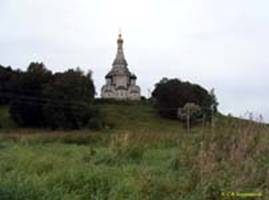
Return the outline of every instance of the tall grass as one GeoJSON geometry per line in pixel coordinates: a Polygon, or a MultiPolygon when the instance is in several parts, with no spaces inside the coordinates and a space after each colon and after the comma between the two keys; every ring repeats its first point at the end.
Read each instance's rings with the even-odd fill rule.
{"type": "Polygon", "coordinates": [[[190,135],[180,129],[176,132],[174,128],[170,131],[156,130],[151,131],[126,129],[122,129],[112,132],[96,132],[80,131],[67,133],[59,131],[51,132],[36,130],[23,130],[14,134],[1,134],[0,139],[0,199],[112,199],[171,199],[194,200],[219,200],[221,191],[250,192],[260,191],[264,193],[264,200],[269,196],[269,128],[263,124],[226,118],[218,122],[214,130],[207,126],[202,129],[195,128],[190,135]]]}

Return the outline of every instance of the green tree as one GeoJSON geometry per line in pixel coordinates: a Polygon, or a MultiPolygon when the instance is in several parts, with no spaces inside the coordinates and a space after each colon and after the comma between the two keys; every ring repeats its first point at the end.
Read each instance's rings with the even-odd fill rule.
{"type": "Polygon", "coordinates": [[[0,65],[0,104],[4,105],[8,104],[14,95],[15,93],[14,89],[14,85],[18,77],[19,73],[19,71],[15,71],[10,67],[4,67],[0,65]]]}
{"type": "Polygon", "coordinates": [[[195,104],[196,103],[186,103],[184,107],[181,110],[179,107],[178,112],[178,118],[181,119],[186,120],[186,122],[188,133],[190,133],[191,126],[191,122],[192,122],[197,119],[197,118],[200,114],[201,110],[200,106],[195,104]]]}
{"type": "Polygon", "coordinates": [[[177,114],[178,108],[184,108],[185,104],[191,102],[195,104],[200,106],[202,112],[205,116],[209,118],[211,113],[212,98],[206,89],[203,88],[199,85],[188,82],[184,82],[177,79],[169,79],[165,78],[155,85],[155,88],[152,94],[156,108],[157,108],[161,116],[168,118],[177,119],[177,114]]]}
{"type": "Polygon", "coordinates": [[[46,86],[43,92],[44,96],[50,100],[44,105],[43,110],[44,113],[46,126],[48,126],[54,129],[60,128],[63,129],[78,129],[83,127],[87,125],[90,119],[98,115],[98,110],[93,106],[93,102],[95,93],[94,85],[91,76],[91,72],[86,75],[80,70],[78,69],[76,70],[69,70],[63,73],[56,73],[53,78],[46,86]]]}
{"type": "Polygon", "coordinates": [[[21,72],[18,76],[14,84],[12,92],[13,96],[11,100],[10,107],[10,112],[11,116],[16,123],[21,126],[26,127],[39,127],[43,125],[44,117],[42,111],[42,107],[44,103],[44,99],[42,93],[44,87],[50,80],[53,74],[47,69],[43,63],[31,63],[28,68],[26,72],[21,72]]]}

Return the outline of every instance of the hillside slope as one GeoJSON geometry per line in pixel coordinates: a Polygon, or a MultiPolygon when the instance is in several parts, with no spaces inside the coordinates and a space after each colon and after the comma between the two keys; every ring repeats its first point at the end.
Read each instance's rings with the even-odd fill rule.
{"type": "Polygon", "coordinates": [[[142,132],[164,132],[162,133],[169,132],[180,132],[184,131],[183,124],[177,120],[173,120],[165,119],[160,117],[157,112],[152,105],[142,102],[127,102],[119,103],[109,103],[99,104],[101,112],[104,117],[106,123],[111,127],[116,130],[120,130],[142,132]]]}
{"type": "MultiPolygon", "coordinates": [[[[167,133],[165,132],[174,133],[185,133],[186,131],[185,124],[184,124],[178,120],[174,120],[162,118],[155,109],[152,104],[143,101],[137,102],[121,102],[113,101],[111,102],[99,102],[96,104],[100,109],[101,114],[103,117],[106,125],[105,129],[112,132],[116,131],[138,132],[145,133],[143,132],[152,133],[167,133]]],[[[7,106],[0,106],[0,128],[5,129],[12,129],[17,127],[10,117],[9,112],[7,106]]],[[[247,124],[249,121],[240,119],[223,116],[225,115],[218,114],[217,119],[217,126],[225,128],[225,126],[235,123],[247,124]]],[[[199,124],[193,127],[192,128],[192,132],[200,132],[210,128],[208,124],[199,124]]]]}

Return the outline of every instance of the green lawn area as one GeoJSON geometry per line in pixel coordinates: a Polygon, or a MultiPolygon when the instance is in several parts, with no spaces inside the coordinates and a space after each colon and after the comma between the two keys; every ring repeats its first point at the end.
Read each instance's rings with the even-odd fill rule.
{"type": "Polygon", "coordinates": [[[86,130],[71,132],[21,129],[13,130],[2,130],[0,137],[0,200],[26,200],[47,199],[51,200],[100,199],[118,200],[125,199],[149,199],[156,200],[169,199],[192,200],[220,200],[220,191],[247,192],[263,192],[264,199],[268,199],[269,185],[269,130],[265,125],[220,117],[215,129],[211,130],[208,126],[203,127],[200,125],[194,128],[191,134],[187,134],[182,124],[177,121],[165,120],[159,117],[151,106],[139,103],[135,105],[101,104],[103,114],[113,129],[108,129],[98,132],[94,132],[86,130]]]}

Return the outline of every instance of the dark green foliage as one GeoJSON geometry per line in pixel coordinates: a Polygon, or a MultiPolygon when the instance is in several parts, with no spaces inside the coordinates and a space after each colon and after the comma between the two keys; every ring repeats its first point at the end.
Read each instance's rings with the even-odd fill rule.
{"type": "Polygon", "coordinates": [[[145,96],[141,96],[141,100],[144,101],[148,100],[147,99],[145,96]]]}
{"type": "Polygon", "coordinates": [[[63,73],[52,74],[52,72],[46,69],[45,65],[42,63],[31,63],[26,72],[14,71],[10,68],[4,68],[0,66],[0,98],[0,104],[9,104],[9,111],[11,117],[15,123],[22,127],[48,127],[54,129],[79,129],[87,126],[90,124],[89,128],[100,129],[103,125],[97,107],[92,106],[95,93],[95,89],[90,72],[86,75],[79,69],[73,70],[69,70],[63,73]]]}
{"type": "Polygon", "coordinates": [[[21,74],[16,81],[14,89],[12,92],[15,97],[11,99],[10,108],[10,112],[11,116],[16,123],[21,126],[26,127],[39,127],[43,125],[44,117],[42,112],[42,108],[44,101],[44,99],[42,94],[45,84],[47,84],[51,78],[52,74],[51,72],[47,70],[43,63],[31,63],[26,72],[21,74]]]}
{"type": "Polygon", "coordinates": [[[87,124],[87,128],[96,130],[100,130],[104,127],[104,123],[102,119],[103,118],[101,118],[97,116],[95,117],[90,118],[87,124]]]}
{"type": "Polygon", "coordinates": [[[189,82],[183,82],[177,79],[171,79],[163,78],[160,82],[156,84],[155,88],[152,94],[155,104],[158,109],[161,116],[168,118],[172,118],[177,119],[177,114],[178,108],[183,108],[186,103],[194,103],[200,106],[203,113],[209,116],[211,109],[212,102],[216,100],[210,96],[207,90],[196,84],[193,84],[189,82]]]}
{"type": "Polygon", "coordinates": [[[97,112],[93,107],[92,104],[95,92],[94,86],[90,74],[86,76],[79,70],[69,70],[63,73],[59,73],[55,74],[50,82],[46,86],[43,92],[43,94],[49,101],[44,105],[43,110],[46,121],[45,122],[46,126],[50,127],[53,129],[59,128],[70,129],[78,129],[84,127],[88,122],[92,118],[96,116],[97,112]]]}
{"type": "Polygon", "coordinates": [[[15,71],[10,67],[8,67],[6,68],[0,65],[0,105],[5,105],[9,103],[13,95],[14,89],[14,84],[15,84],[17,79],[20,72],[19,71],[15,71]]]}

